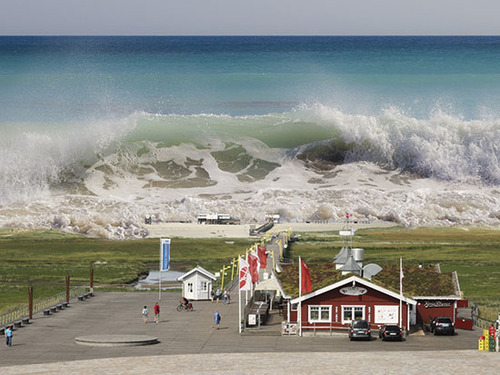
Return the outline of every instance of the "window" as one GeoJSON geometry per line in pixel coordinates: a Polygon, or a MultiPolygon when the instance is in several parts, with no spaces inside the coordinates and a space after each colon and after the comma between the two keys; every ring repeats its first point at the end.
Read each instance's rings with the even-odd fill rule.
{"type": "Polygon", "coordinates": [[[349,323],[353,320],[364,320],[365,318],[365,307],[363,306],[342,306],[342,324],[349,323]]]}
{"type": "Polygon", "coordinates": [[[206,292],[208,289],[208,283],[205,281],[201,281],[200,289],[202,292],[206,292]]]}
{"type": "Polygon", "coordinates": [[[311,322],[331,322],[331,306],[308,306],[308,321],[311,322]]]}
{"type": "Polygon", "coordinates": [[[297,311],[298,309],[298,303],[293,303],[295,304],[291,304],[291,310],[293,311],[297,311]]]}

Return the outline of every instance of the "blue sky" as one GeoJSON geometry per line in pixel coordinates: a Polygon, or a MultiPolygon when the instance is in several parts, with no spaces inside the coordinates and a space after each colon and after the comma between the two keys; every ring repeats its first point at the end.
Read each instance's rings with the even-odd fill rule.
{"type": "Polygon", "coordinates": [[[500,1],[495,0],[314,0],[109,0],[0,0],[0,35],[500,35],[500,1]]]}

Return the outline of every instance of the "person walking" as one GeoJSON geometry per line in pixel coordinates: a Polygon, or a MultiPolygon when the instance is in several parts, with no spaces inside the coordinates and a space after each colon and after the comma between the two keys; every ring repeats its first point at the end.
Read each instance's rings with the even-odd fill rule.
{"type": "Polygon", "coordinates": [[[227,290],[224,290],[223,295],[223,300],[226,305],[228,302],[228,294],[227,290]]]}
{"type": "Polygon", "coordinates": [[[155,323],[159,323],[159,319],[160,309],[159,302],[156,302],[155,306],[154,304],[154,317],[155,323]]]}
{"type": "Polygon", "coordinates": [[[5,331],[6,341],[6,345],[10,347],[12,346],[12,335],[13,337],[12,331],[12,327],[10,326],[8,326],[5,331]]]}
{"type": "Polygon", "coordinates": [[[212,289],[210,294],[211,302],[212,303],[214,303],[215,293],[213,289],[212,289]]]}
{"type": "Polygon", "coordinates": [[[145,307],[143,308],[141,314],[143,318],[144,323],[146,324],[148,321],[148,311],[147,306],[143,306],[145,307]]]}
{"type": "Polygon", "coordinates": [[[221,314],[217,311],[216,311],[214,315],[215,326],[214,327],[218,329],[220,329],[221,314]]]}

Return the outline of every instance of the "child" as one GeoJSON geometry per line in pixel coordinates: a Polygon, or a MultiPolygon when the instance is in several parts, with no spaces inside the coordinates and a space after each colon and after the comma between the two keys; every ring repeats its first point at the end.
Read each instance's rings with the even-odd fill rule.
{"type": "Polygon", "coordinates": [[[5,331],[6,341],[6,345],[10,347],[12,346],[12,328],[11,326],[7,326],[5,331]]]}

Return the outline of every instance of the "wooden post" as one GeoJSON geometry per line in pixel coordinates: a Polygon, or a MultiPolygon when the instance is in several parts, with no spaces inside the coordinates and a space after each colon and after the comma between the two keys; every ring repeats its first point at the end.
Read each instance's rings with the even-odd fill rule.
{"type": "Polygon", "coordinates": [[[33,319],[33,286],[31,285],[29,286],[28,287],[28,300],[29,314],[29,318],[30,320],[33,319]]]}
{"type": "Polygon", "coordinates": [[[68,273],[66,276],[66,302],[69,303],[70,297],[70,277],[68,273]]]}
{"type": "Polygon", "coordinates": [[[94,294],[93,293],[94,289],[94,273],[93,266],[91,263],[90,268],[90,293],[94,294]]]}

